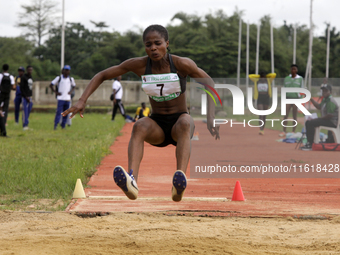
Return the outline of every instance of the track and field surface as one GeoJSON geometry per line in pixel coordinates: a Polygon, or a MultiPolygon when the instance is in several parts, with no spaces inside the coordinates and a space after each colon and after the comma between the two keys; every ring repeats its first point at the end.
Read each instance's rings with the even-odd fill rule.
{"type": "MultiPolygon", "coordinates": [[[[181,202],[177,203],[171,200],[171,180],[176,167],[174,145],[163,148],[154,147],[145,143],[144,156],[141,164],[138,183],[139,191],[139,198],[133,201],[126,198],[124,194],[115,184],[112,177],[112,171],[117,164],[127,168],[127,149],[133,124],[126,124],[122,130],[122,136],[118,137],[111,148],[113,153],[104,158],[96,173],[92,177],[88,183],[89,187],[85,189],[87,199],[74,199],[67,209],[67,211],[83,214],[114,212],[152,212],[181,213],[193,215],[232,216],[258,216],[262,217],[293,216],[305,218],[332,217],[340,214],[340,204],[338,203],[340,195],[340,179],[334,178],[214,178],[191,179],[189,166],[187,171],[188,181],[188,187],[181,202]],[[231,200],[236,180],[240,181],[246,201],[239,202],[231,200]]],[[[199,141],[192,141],[192,146],[196,142],[202,142],[206,145],[198,149],[208,151],[211,146],[221,146],[220,150],[225,154],[225,160],[234,165],[249,165],[262,163],[271,164],[328,164],[332,162],[339,162],[340,152],[301,151],[295,149],[296,144],[289,144],[276,142],[279,132],[266,129],[264,136],[259,136],[257,128],[244,127],[233,128],[221,126],[221,142],[212,140],[206,129],[206,125],[201,121],[195,121],[196,130],[199,134],[199,141]],[[227,140],[228,148],[224,147],[227,140]]]]}

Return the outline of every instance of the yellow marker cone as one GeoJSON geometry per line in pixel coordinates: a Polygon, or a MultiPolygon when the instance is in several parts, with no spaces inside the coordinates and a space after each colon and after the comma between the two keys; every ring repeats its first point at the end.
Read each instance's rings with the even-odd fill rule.
{"type": "Polygon", "coordinates": [[[86,198],[86,197],[83,187],[81,180],[78,177],[73,194],[73,198],[86,198]]]}

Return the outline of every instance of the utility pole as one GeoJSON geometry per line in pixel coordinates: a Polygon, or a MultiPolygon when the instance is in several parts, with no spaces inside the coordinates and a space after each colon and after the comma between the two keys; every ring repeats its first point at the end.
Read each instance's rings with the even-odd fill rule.
{"type": "Polygon", "coordinates": [[[238,57],[237,74],[237,86],[240,87],[240,72],[241,56],[241,45],[242,29],[242,20],[240,15],[239,18],[239,33],[238,50],[238,57]]]}
{"type": "Polygon", "coordinates": [[[65,40],[65,0],[62,0],[62,23],[61,40],[61,70],[64,66],[64,56],[65,40]]]}

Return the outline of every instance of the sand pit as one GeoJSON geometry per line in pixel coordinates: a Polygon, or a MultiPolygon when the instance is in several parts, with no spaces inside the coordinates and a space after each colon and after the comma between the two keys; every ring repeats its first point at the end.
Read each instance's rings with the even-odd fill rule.
{"type": "Polygon", "coordinates": [[[287,254],[340,254],[339,238],[340,234],[340,217],[326,220],[301,220],[290,217],[286,218],[198,217],[159,213],[117,213],[91,218],[84,218],[65,212],[41,213],[4,212],[0,211],[0,254],[149,254],[287,254]]]}
{"type": "MultiPolygon", "coordinates": [[[[140,195],[136,201],[130,201],[122,197],[122,191],[115,186],[112,180],[112,169],[116,164],[127,165],[126,149],[132,125],[125,125],[122,136],[118,138],[112,148],[113,154],[104,159],[85,190],[87,199],[72,200],[66,212],[18,212],[0,211],[0,254],[67,254],[292,254],[340,254],[340,221],[339,210],[340,178],[257,179],[253,178],[240,179],[245,196],[247,200],[243,202],[234,202],[230,201],[236,179],[190,179],[188,189],[182,202],[176,203],[170,201],[171,179],[174,167],[174,148],[168,148],[152,153],[153,148],[146,146],[146,152],[142,163],[139,183],[140,195]],[[158,162],[162,162],[162,166],[152,164],[152,155],[157,155],[158,162]],[[106,216],[100,216],[84,218],[76,215],[93,215],[97,213],[106,216]],[[162,159],[160,155],[168,155],[162,159]],[[216,217],[206,217],[212,214],[216,217]]],[[[335,158],[338,163],[338,154],[320,153],[313,152],[305,153],[294,149],[295,145],[276,145],[277,134],[269,130],[259,143],[266,143],[268,152],[276,154],[269,158],[271,163],[299,163],[303,164],[324,163],[321,159],[328,163],[335,158]],[[280,151],[275,151],[276,146],[280,151]]],[[[234,164],[255,164],[259,156],[244,149],[251,150],[250,146],[242,146],[242,156],[238,149],[228,150],[228,159],[234,164]]],[[[233,144],[241,144],[236,133],[228,135],[228,143],[233,144]]],[[[258,134],[255,130],[253,136],[257,138],[258,134]]],[[[251,132],[248,139],[254,139],[251,132]]]]}

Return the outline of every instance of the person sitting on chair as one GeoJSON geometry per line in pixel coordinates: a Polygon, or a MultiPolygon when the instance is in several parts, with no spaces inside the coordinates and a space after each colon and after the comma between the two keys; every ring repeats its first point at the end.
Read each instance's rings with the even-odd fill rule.
{"type": "MultiPolygon", "coordinates": [[[[329,84],[322,84],[321,86],[322,94],[323,98],[320,104],[316,102],[312,97],[311,101],[315,107],[321,111],[321,118],[311,119],[313,120],[307,120],[305,124],[306,128],[307,144],[300,149],[307,151],[312,150],[312,146],[315,132],[315,128],[321,126],[333,127],[335,128],[338,124],[338,115],[339,107],[337,103],[334,99],[331,94],[332,90],[332,86],[329,84]]],[[[331,132],[328,133],[331,134],[331,132]]]]}

